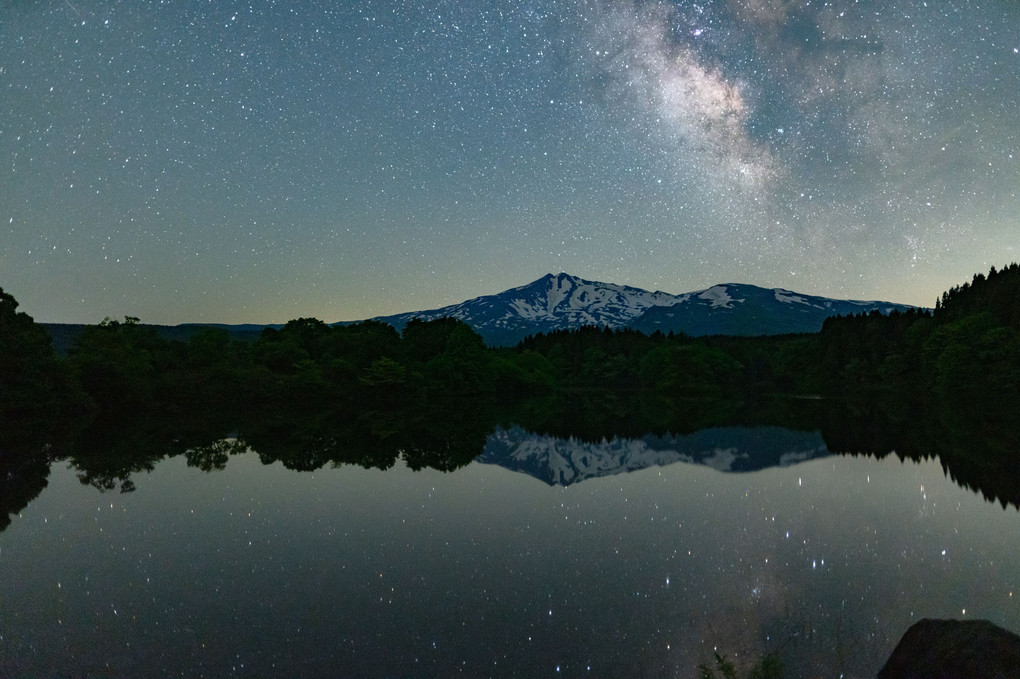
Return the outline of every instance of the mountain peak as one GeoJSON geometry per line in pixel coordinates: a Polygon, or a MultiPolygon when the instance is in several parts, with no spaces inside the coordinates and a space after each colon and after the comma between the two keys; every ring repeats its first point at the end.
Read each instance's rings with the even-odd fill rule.
{"type": "Polygon", "coordinates": [[[453,317],[467,322],[491,345],[512,345],[532,334],[593,325],[615,328],[624,327],[650,307],[673,305],[679,300],[678,296],[660,292],[650,292],[632,287],[586,280],[564,272],[547,274],[531,283],[493,295],[484,296],[439,309],[376,318],[401,330],[411,319],[432,320],[444,317],[453,317]]]}
{"type": "Polygon", "coordinates": [[[537,283],[546,283],[555,281],[561,284],[564,281],[569,281],[573,283],[584,282],[588,282],[576,276],[563,272],[557,273],[549,273],[528,285],[533,285],[537,283]]]}

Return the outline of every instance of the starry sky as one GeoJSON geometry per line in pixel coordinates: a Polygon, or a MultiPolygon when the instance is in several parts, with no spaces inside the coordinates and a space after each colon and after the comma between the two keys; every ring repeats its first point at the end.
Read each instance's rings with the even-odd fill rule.
{"type": "Polygon", "coordinates": [[[105,316],[136,315],[146,322],[281,322],[306,315],[333,322],[432,308],[528,283],[551,271],[676,294],[736,281],[840,298],[877,299],[931,306],[943,290],[989,268],[1020,260],[1020,8],[1015,0],[843,2],[768,0],[471,0],[319,2],[9,0],[0,4],[0,284],[38,321],[96,323],[105,316]]]}

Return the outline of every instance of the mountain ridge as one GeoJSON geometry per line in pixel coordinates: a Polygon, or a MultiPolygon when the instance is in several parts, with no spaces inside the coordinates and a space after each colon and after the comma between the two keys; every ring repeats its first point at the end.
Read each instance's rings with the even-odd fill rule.
{"type": "Polygon", "coordinates": [[[874,310],[887,313],[917,308],[910,305],[874,300],[840,300],[801,293],[782,288],[763,288],[749,284],[727,283],[681,294],[645,290],[632,286],[588,280],[562,272],[544,276],[530,283],[493,294],[481,296],[439,308],[374,317],[370,320],[388,323],[400,331],[414,318],[426,321],[450,317],[466,322],[491,346],[513,346],[530,335],[593,325],[616,329],[629,328],[650,334],[657,331],[697,336],[719,334],[749,336],[817,332],[828,316],[867,313],[874,310]]]}

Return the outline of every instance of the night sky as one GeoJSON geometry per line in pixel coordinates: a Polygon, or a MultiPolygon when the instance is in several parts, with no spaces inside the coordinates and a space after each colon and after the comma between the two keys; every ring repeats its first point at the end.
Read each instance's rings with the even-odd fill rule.
{"type": "Polygon", "coordinates": [[[88,322],[131,314],[147,322],[280,322],[307,315],[331,322],[436,307],[527,283],[551,271],[678,294],[731,281],[843,298],[878,299],[931,306],[944,289],[1020,257],[1020,5],[1012,0],[980,2],[876,2],[525,0],[302,2],[8,0],[0,4],[0,285],[39,321],[88,322]]]}

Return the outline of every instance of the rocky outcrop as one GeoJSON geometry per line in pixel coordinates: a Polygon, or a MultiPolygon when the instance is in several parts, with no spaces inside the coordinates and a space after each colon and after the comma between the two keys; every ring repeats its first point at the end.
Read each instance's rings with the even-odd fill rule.
{"type": "Polygon", "coordinates": [[[923,619],[909,628],[878,675],[878,679],[1020,679],[1020,637],[987,621],[980,620],[968,621],[923,619]]]}

